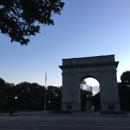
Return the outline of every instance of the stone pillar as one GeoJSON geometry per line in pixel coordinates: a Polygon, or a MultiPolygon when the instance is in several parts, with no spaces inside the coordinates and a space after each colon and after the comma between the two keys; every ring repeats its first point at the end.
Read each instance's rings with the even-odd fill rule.
{"type": "Polygon", "coordinates": [[[76,78],[77,80],[77,78],[75,73],[72,73],[69,69],[69,72],[68,73],[64,73],[64,72],[63,70],[62,79],[63,77],[62,82],[63,86],[61,87],[63,87],[62,100],[62,110],[76,111],[80,111],[81,109],[80,92],[80,88],[79,83],[78,85],[76,78]]]}
{"type": "Polygon", "coordinates": [[[120,107],[118,92],[118,88],[116,76],[116,70],[108,70],[110,71],[106,71],[103,75],[102,73],[102,80],[100,92],[101,98],[101,110],[102,112],[109,111],[119,111],[121,110],[120,107]]]}

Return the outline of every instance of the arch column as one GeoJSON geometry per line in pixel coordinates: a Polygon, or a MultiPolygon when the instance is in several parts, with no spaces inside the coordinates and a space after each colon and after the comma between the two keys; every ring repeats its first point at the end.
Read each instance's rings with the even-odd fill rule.
{"type": "Polygon", "coordinates": [[[81,105],[80,101],[81,102],[79,97],[80,95],[79,96],[80,89],[79,87],[76,79],[77,79],[76,73],[72,73],[71,71],[71,73],[65,72],[63,70],[62,77],[62,81],[63,87],[62,92],[63,90],[62,97],[62,110],[67,110],[76,111],[80,111],[81,109],[81,105]]]}
{"type": "Polygon", "coordinates": [[[110,71],[106,71],[103,75],[102,73],[102,78],[100,90],[101,102],[101,110],[102,112],[107,111],[120,111],[120,105],[118,93],[118,88],[116,74],[116,70],[112,70],[114,71],[108,70],[110,71]]]}

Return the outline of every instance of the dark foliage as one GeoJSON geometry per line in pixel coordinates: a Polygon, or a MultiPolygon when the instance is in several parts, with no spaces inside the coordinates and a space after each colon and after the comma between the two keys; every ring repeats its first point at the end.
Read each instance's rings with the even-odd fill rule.
{"type": "Polygon", "coordinates": [[[126,85],[130,85],[130,71],[128,71],[124,72],[121,76],[121,83],[125,84],[126,85]]]}
{"type": "Polygon", "coordinates": [[[0,105],[1,109],[3,106],[2,105],[4,102],[5,98],[5,94],[6,84],[4,80],[0,78],[0,105]]]}
{"type": "Polygon", "coordinates": [[[121,109],[126,111],[130,111],[130,71],[128,71],[124,72],[121,76],[121,81],[122,82],[118,83],[119,92],[119,96],[121,107],[121,109]]]}
{"type": "Polygon", "coordinates": [[[60,14],[62,7],[63,9],[64,4],[65,3],[60,1],[62,0],[0,0],[0,27],[1,33],[8,35],[11,39],[11,42],[19,42],[21,45],[26,44],[29,42],[29,36],[34,35],[36,35],[36,33],[39,33],[40,29],[40,24],[49,25],[54,25],[54,22],[52,18],[51,19],[52,14],[60,14]]]}
{"type": "MultiPolygon", "coordinates": [[[[0,78],[0,110],[10,110],[8,109],[13,108],[16,110],[44,110],[44,105],[45,91],[45,87],[40,85],[36,83],[33,83],[23,82],[16,85],[15,85],[11,83],[6,83],[4,80],[0,78]]],[[[48,86],[46,90],[46,110],[60,110],[61,108],[62,91],[62,87],[48,86]]]]}

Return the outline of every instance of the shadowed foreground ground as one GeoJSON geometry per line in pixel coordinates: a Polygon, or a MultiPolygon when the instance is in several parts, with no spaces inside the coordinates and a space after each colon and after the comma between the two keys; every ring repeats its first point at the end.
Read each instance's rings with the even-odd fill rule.
{"type": "Polygon", "coordinates": [[[64,114],[50,114],[42,112],[22,112],[18,113],[18,116],[13,116],[1,115],[0,118],[0,130],[11,129],[15,129],[19,130],[24,129],[24,130],[28,129],[46,130],[81,130],[79,129],[86,130],[109,130],[130,130],[130,118],[129,116],[113,115],[101,115],[98,113],[82,113],[64,114]]]}

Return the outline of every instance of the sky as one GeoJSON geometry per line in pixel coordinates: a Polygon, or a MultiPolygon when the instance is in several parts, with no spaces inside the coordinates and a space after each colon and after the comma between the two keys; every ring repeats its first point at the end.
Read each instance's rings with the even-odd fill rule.
{"type": "MultiPolygon", "coordinates": [[[[0,34],[0,77],[7,82],[16,84],[24,81],[31,82],[35,82],[41,85],[45,85],[45,74],[47,71],[47,85],[60,86],[62,85],[62,72],[58,65],[62,65],[62,59],[73,58],[86,57],[93,56],[108,55],[115,54],[115,60],[120,62],[117,68],[117,79],[119,83],[121,74],[125,71],[130,70],[130,0],[61,0],[65,2],[65,6],[61,12],[61,15],[53,15],[52,17],[54,20],[55,26],[41,26],[41,30],[39,34],[30,37],[30,43],[26,46],[21,46],[18,42],[11,43],[9,37],[4,35],[5,34],[0,34]]],[[[96,84],[90,81],[90,83],[88,82],[91,86],[96,86],[96,84]]]]}

